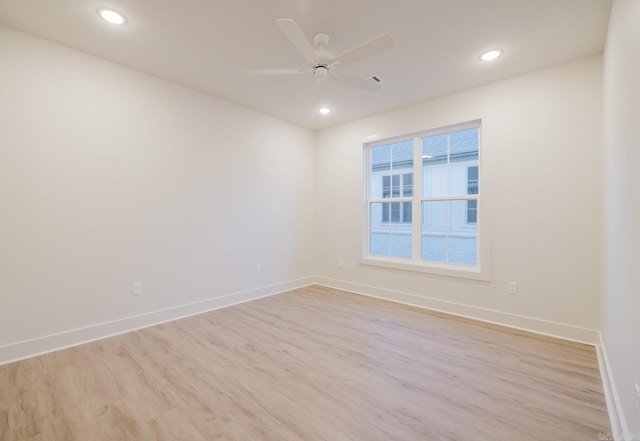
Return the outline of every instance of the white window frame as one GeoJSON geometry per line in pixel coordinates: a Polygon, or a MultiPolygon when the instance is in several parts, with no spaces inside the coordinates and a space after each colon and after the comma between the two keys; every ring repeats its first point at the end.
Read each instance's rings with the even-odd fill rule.
{"type": "Polygon", "coordinates": [[[485,281],[489,281],[489,237],[487,201],[487,180],[484,174],[484,164],[482,152],[482,120],[476,120],[406,135],[363,143],[364,163],[364,185],[362,234],[360,260],[361,264],[461,278],[485,281]],[[478,173],[480,189],[477,195],[462,195],[439,197],[423,197],[422,152],[421,138],[473,128],[478,129],[478,173]],[[475,266],[421,260],[420,253],[422,230],[421,207],[424,200],[466,200],[477,199],[477,261],[475,266]],[[413,198],[370,198],[371,181],[370,152],[371,148],[413,139],[414,146],[413,189],[413,198]],[[397,201],[412,201],[412,259],[370,255],[370,208],[372,203],[397,201]]]}

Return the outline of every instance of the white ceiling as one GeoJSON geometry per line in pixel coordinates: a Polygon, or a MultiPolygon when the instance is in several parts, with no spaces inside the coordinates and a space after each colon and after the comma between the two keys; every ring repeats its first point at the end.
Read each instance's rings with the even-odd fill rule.
{"type": "Polygon", "coordinates": [[[210,94],[311,129],[320,129],[427,99],[487,83],[602,51],[612,0],[185,0],[0,0],[0,23],[210,94]],[[305,61],[274,23],[278,18],[292,18],[298,23],[309,40],[319,31],[330,33],[329,51],[339,54],[382,33],[391,33],[395,47],[365,60],[343,67],[346,73],[367,78],[375,73],[384,79],[383,87],[375,93],[367,93],[334,81],[326,81],[315,87],[309,75],[252,77],[244,74],[244,68],[281,67],[304,67],[305,61]],[[125,27],[115,27],[99,19],[95,10],[101,6],[111,7],[124,13],[129,21],[125,27]],[[504,56],[493,63],[479,62],[480,52],[497,47],[504,49],[504,56]],[[335,111],[327,117],[315,113],[320,105],[330,105],[335,111]]]}

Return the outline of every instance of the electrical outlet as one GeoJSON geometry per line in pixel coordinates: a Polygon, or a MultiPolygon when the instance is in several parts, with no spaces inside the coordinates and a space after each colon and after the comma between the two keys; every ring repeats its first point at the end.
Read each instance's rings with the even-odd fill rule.
{"type": "Polygon", "coordinates": [[[263,269],[262,268],[262,264],[257,264],[256,267],[256,274],[261,274],[263,269]]]}
{"type": "Polygon", "coordinates": [[[135,282],[133,283],[132,284],[132,288],[131,292],[132,296],[138,296],[142,294],[142,283],[140,282],[135,282]]]}
{"type": "Polygon", "coordinates": [[[511,295],[516,295],[518,291],[518,286],[517,282],[516,282],[511,281],[507,282],[507,293],[511,295]]]}
{"type": "Polygon", "coordinates": [[[343,268],[344,266],[344,260],[341,258],[339,258],[338,261],[338,267],[343,268]]]}

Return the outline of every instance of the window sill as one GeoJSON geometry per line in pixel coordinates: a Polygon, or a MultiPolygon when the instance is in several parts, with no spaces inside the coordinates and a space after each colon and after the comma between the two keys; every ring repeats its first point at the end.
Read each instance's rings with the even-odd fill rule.
{"type": "Polygon", "coordinates": [[[365,265],[381,267],[406,271],[432,274],[441,276],[483,281],[490,281],[488,271],[483,271],[477,267],[467,267],[462,265],[442,264],[433,263],[425,264],[408,261],[401,259],[375,257],[364,257],[359,260],[360,264],[365,265]]]}

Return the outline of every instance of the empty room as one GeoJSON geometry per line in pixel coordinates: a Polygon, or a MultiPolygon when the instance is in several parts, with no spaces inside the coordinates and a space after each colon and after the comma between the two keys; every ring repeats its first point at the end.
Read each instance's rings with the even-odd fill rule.
{"type": "Polygon", "coordinates": [[[0,11],[0,441],[371,441],[476,440],[531,441],[640,440],[640,130],[640,0],[320,0],[49,1],[1,0],[0,11]]]}

